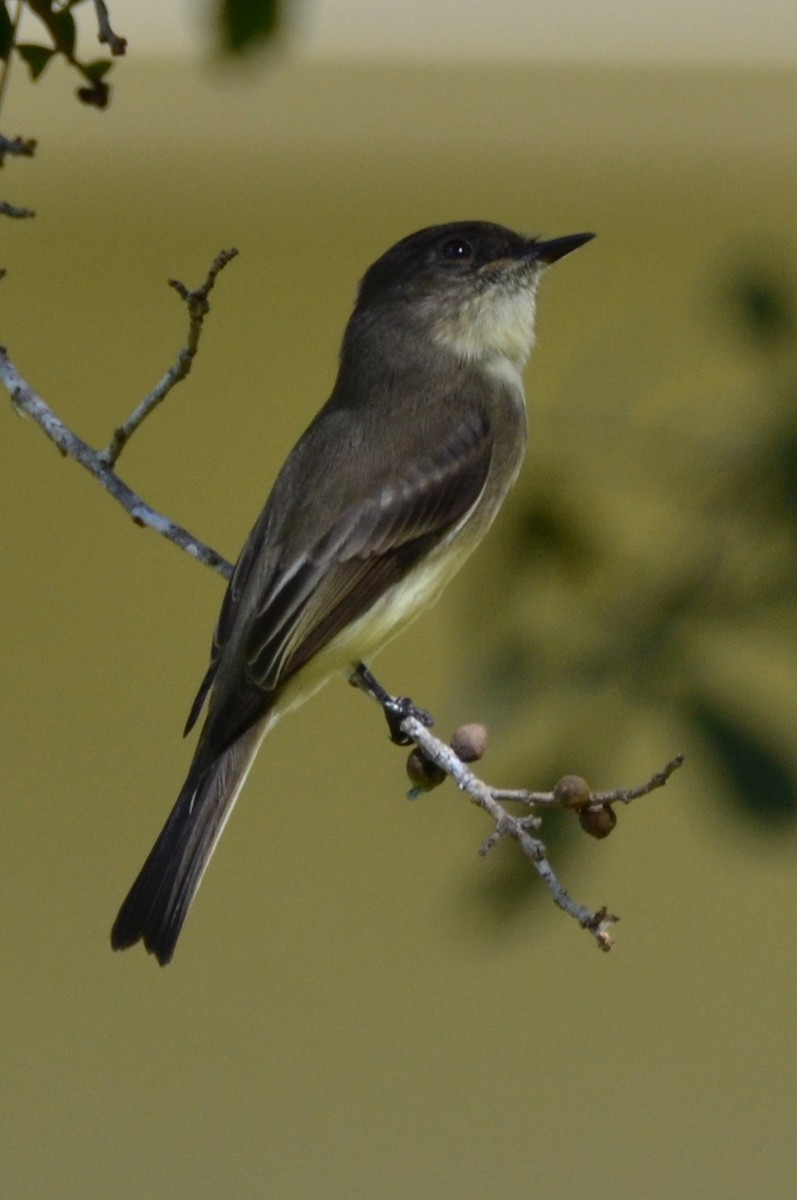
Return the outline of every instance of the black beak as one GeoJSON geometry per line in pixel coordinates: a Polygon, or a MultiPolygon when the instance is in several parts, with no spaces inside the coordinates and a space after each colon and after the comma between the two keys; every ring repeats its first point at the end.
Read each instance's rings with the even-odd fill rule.
{"type": "Polygon", "coordinates": [[[594,238],[594,233],[579,233],[545,241],[536,242],[534,248],[534,257],[549,265],[557,261],[594,238]]]}

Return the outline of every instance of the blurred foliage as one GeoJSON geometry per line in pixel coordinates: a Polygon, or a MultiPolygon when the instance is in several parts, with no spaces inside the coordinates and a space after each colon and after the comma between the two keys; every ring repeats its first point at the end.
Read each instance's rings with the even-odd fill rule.
{"type": "Polygon", "coordinates": [[[281,5],[275,0],[221,0],[219,11],[219,24],[222,48],[229,53],[238,54],[254,49],[263,43],[277,31],[280,18],[281,5]]]}
{"type": "Polygon", "coordinates": [[[792,338],[795,333],[793,303],[783,282],[753,270],[743,273],[730,284],[728,298],[731,311],[740,333],[748,338],[753,346],[765,352],[772,348],[776,348],[786,339],[792,338]]]}
{"type": "Polygon", "coordinates": [[[26,0],[22,3],[13,4],[8,0],[0,0],[0,58],[6,71],[14,55],[27,65],[31,80],[35,81],[41,76],[51,61],[59,56],[82,77],[83,83],[75,90],[80,102],[102,109],[106,107],[110,98],[110,88],[105,79],[113,64],[111,59],[103,58],[86,61],[78,57],[76,52],[78,31],[74,11],[87,0],[68,0],[64,3],[58,3],[54,0],[26,0]],[[26,9],[35,14],[47,38],[41,42],[18,42],[17,33],[21,17],[26,9]]]}
{"type": "Polygon", "coordinates": [[[740,809],[753,818],[770,824],[793,820],[797,807],[797,782],[794,771],[768,742],[765,732],[761,734],[699,696],[692,705],[689,716],[723,769],[729,793],[740,809]]]}
{"type": "MultiPolygon", "coordinates": [[[[706,343],[713,341],[718,325],[727,355],[742,362],[754,386],[746,401],[750,432],[733,432],[721,446],[683,427],[683,412],[673,412],[667,435],[656,448],[658,474],[639,469],[615,506],[590,503],[589,487],[569,486],[549,472],[515,509],[510,536],[495,567],[495,594],[507,598],[508,623],[494,650],[482,691],[487,703],[509,694],[515,715],[530,729],[545,723],[549,736],[523,761],[523,750],[510,773],[516,784],[546,787],[565,771],[604,772],[632,736],[637,722],[666,729],[665,756],[684,747],[670,744],[674,729],[709,757],[737,814],[767,828],[794,822],[797,815],[797,758],[774,675],[797,679],[797,661],[781,673],[754,651],[761,641],[775,642],[781,664],[797,651],[788,633],[797,625],[797,367],[795,356],[795,290],[762,268],[738,270],[715,292],[715,312],[704,313],[706,343]],[[656,517],[646,536],[644,529],[648,511],[656,517]],[[626,544],[627,528],[633,529],[633,550],[626,544]],[[629,498],[641,515],[628,514],[629,498]]],[[[720,415],[714,429],[722,431],[723,398],[700,396],[720,415]]],[[[606,471],[605,491],[612,491],[614,465],[606,471]]],[[[506,880],[507,895],[516,893],[515,881],[506,880]]],[[[615,781],[593,778],[596,788],[615,781]]]]}
{"type": "MultiPolygon", "coordinates": [[[[110,99],[110,87],[105,78],[113,66],[111,58],[83,59],[77,55],[78,29],[74,11],[88,3],[84,0],[0,0],[0,58],[4,75],[15,55],[25,63],[32,81],[39,79],[51,61],[59,56],[82,77],[83,83],[75,91],[80,102],[99,108],[106,108],[110,99]],[[16,34],[26,10],[35,15],[43,29],[44,40],[20,42],[16,34]]],[[[221,49],[227,53],[240,54],[261,45],[278,31],[281,7],[276,0],[218,0],[218,26],[221,49]]],[[[114,34],[109,40],[101,36],[100,41],[110,41],[113,55],[123,55],[126,49],[125,39],[114,34]]],[[[90,22],[97,26],[95,7],[91,5],[90,22]]]]}

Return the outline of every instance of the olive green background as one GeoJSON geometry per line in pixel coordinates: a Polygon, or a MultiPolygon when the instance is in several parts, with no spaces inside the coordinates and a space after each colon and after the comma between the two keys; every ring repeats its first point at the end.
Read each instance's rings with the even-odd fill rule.
{"type": "MultiPolygon", "coordinates": [[[[3,930],[1,1193],[10,1200],[275,1196],[290,1200],[519,1197],[792,1197],[795,1177],[794,832],[740,823],[726,806],[716,765],[666,711],[575,692],[555,700],[596,744],[587,757],[595,787],[639,782],[681,748],[691,757],[667,790],[622,813],[613,837],[565,852],[558,866],[576,898],[620,911],[617,951],[606,957],[541,892],[506,917],[485,896],[516,848],[475,856],[489,825],[449,786],[410,804],[400,752],[388,744],[378,711],[337,681],[270,736],[210,870],[170,968],[161,970],[139,950],[113,956],[107,936],[115,911],[175,798],[190,751],[179,732],[204,667],[222,581],[125,517],[91,479],[6,408],[0,445],[3,498],[2,926],[3,930]]],[[[538,346],[527,373],[533,441],[521,489],[537,478],[600,516],[629,553],[615,590],[636,589],[671,556],[693,552],[703,534],[661,499],[712,468],[709,446],[754,442],[773,415],[756,396],[761,370],[715,302],[723,278],[750,262],[794,280],[797,88],[789,75],[292,67],[274,62],[241,73],[184,65],[145,68],[131,61],[116,71],[114,103],[105,114],[80,109],[57,69],[35,89],[16,76],[2,126],[40,139],[37,160],[6,165],[3,197],[38,209],[34,222],[2,222],[0,338],[31,383],[82,436],[99,445],[163,373],[184,337],[185,317],[167,276],[195,286],[222,245],[243,251],[219,280],[196,369],[133,440],[119,470],[151,503],[233,558],[287,450],[330,389],[339,339],[360,273],[391,242],[425,223],[477,216],[553,236],[593,228],[600,238],[549,273],[541,295],[538,346]]],[[[486,669],[495,626],[518,606],[490,585],[504,521],[439,604],[378,660],[380,678],[433,709],[442,729],[488,714],[493,737],[483,773],[497,782],[551,786],[532,769],[546,758],[549,710],[504,706],[486,669]]],[[[790,755],[795,712],[793,613],[734,650],[723,631],[697,647],[721,691],[761,695],[790,755]]],[[[587,646],[596,631],[577,625],[561,595],[546,608],[554,634],[587,646]]]]}

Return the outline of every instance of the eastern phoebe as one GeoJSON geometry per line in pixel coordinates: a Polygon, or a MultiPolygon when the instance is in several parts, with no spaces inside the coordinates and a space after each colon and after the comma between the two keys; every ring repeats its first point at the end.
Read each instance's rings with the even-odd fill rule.
{"type": "Polygon", "coordinates": [[[213,640],[210,665],[187,720],[188,733],[209,696],[208,711],[186,781],[167,822],[121,908],[110,937],[115,950],[140,941],[163,964],[170,962],[184,919],[263,738],[283,714],[307,699],[335,670],[353,671],[433,602],[486,533],[520,470],[528,434],[521,374],[534,341],[535,296],[543,269],[592,238],[586,232],[543,242],[486,222],[460,222],[427,228],[398,242],[367,270],[344,335],[337,378],[331,396],[292,450],[242,551],[227,589],[213,640]]]}

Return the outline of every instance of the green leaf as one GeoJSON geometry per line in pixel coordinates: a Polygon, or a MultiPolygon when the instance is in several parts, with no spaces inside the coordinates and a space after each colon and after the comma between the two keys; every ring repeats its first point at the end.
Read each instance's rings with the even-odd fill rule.
{"type": "Polygon", "coordinates": [[[728,295],[732,313],[746,338],[755,346],[763,350],[769,350],[792,339],[794,335],[795,316],[793,298],[784,281],[765,269],[759,267],[752,270],[742,270],[729,282],[728,295]]]}
{"type": "Polygon", "coordinates": [[[98,78],[89,86],[81,87],[77,89],[76,93],[81,102],[99,109],[104,109],[108,105],[110,97],[110,87],[100,79],[98,78]]]}
{"type": "Polygon", "coordinates": [[[99,60],[95,60],[87,64],[83,64],[82,68],[86,76],[95,82],[104,77],[113,65],[112,60],[104,59],[99,60]]]}
{"type": "Polygon", "coordinates": [[[7,61],[11,52],[13,39],[13,24],[7,10],[4,0],[0,0],[0,60],[7,61]]]}
{"type": "Polygon", "coordinates": [[[69,57],[74,55],[76,40],[76,24],[74,18],[69,10],[53,10],[48,25],[59,50],[69,57]]]}
{"type": "Polygon", "coordinates": [[[565,566],[576,567],[585,565],[590,557],[590,547],[574,516],[565,505],[539,491],[518,511],[511,533],[514,540],[512,564],[515,571],[523,571],[530,564],[547,558],[558,560],[565,566]]]}
{"type": "MultiPolygon", "coordinates": [[[[792,429],[785,423],[776,429],[756,461],[754,470],[745,484],[749,495],[757,497],[772,531],[785,522],[793,529],[797,524],[797,428],[792,429]]],[[[793,591],[797,584],[797,575],[794,571],[792,562],[787,562],[784,583],[786,588],[793,591]]],[[[797,411],[797,395],[792,400],[793,409],[797,411]]]]}
{"type": "Polygon", "coordinates": [[[691,715],[700,733],[722,768],[728,780],[731,796],[742,813],[763,823],[782,825],[797,818],[797,780],[791,767],[758,732],[705,699],[698,699],[689,704],[691,715]]]}
{"type": "Polygon", "coordinates": [[[19,55],[28,66],[32,80],[36,80],[42,73],[52,58],[57,52],[54,48],[33,44],[17,44],[16,49],[19,55]]]}
{"type": "Polygon", "coordinates": [[[279,22],[279,0],[222,0],[220,11],[220,30],[223,49],[228,52],[237,54],[244,52],[265,41],[276,32],[279,22]]]}

